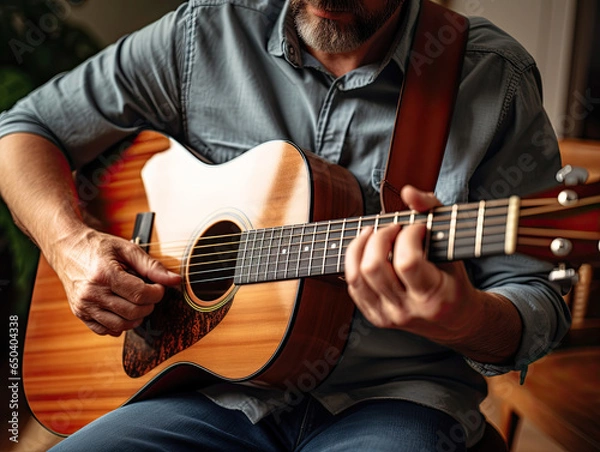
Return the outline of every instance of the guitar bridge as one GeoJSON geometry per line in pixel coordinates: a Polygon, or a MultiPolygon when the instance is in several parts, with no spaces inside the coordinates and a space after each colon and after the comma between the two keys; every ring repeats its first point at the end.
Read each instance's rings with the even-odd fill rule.
{"type": "Polygon", "coordinates": [[[155,214],[154,212],[143,212],[136,215],[135,223],[131,241],[139,246],[146,252],[148,252],[149,245],[151,238],[155,214]]]}

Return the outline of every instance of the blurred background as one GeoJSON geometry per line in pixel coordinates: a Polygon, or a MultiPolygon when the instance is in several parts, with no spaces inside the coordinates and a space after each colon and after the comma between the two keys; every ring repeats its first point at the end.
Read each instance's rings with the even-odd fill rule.
{"type": "MultiPolygon", "coordinates": [[[[467,15],[487,17],[520,41],[537,60],[544,83],[544,103],[557,134],[564,139],[600,140],[600,6],[598,0],[437,0],[441,3],[467,15]]],[[[0,111],[10,108],[17,100],[58,73],[70,69],[123,35],[149,23],[181,4],[182,0],[0,0],[0,111]]],[[[15,227],[8,212],[0,200],[0,310],[3,320],[14,314],[26,318],[38,256],[35,247],[15,227]]],[[[518,450],[560,451],[564,449],[537,432],[532,443],[524,441],[518,450]]],[[[45,439],[23,439],[17,450],[34,450],[45,439]]],[[[0,433],[0,450],[8,450],[7,433],[0,433]]],[[[0,411],[4,412],[5,401],[0,401],[0,411]]],[[[8,323],[2,320],[4,331],[8,323]]]]}

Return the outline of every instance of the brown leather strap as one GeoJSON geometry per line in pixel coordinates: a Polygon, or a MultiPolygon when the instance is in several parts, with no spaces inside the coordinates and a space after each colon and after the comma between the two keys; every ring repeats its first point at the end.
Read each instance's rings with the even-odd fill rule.
{"type": "Polygon", "coordinates": [[[395,127],[391,143],[384,179],[381,184],[381,202],[383,211],[388,212],[399,211],[406,208],[400,198],[400,190],[404,185],[409,184],[426,191],[433,191],[437,180],[449,131],[453,108],[460,79],[463,57],[468,35],[468,19],[429,0],[423,0],[417,27],[397,111],[395,127]]]}

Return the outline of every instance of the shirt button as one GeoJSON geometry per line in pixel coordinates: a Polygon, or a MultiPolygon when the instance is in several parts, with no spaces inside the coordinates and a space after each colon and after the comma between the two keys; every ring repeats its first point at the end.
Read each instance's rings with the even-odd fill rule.
{"type": "Polygon", "coordinates": [[[287,47],[288,52],[288,56],[290,60],[293,64],[297,64],[296,52],[294,47],[292,45],[288,45],[288,49],[287,47]]]}

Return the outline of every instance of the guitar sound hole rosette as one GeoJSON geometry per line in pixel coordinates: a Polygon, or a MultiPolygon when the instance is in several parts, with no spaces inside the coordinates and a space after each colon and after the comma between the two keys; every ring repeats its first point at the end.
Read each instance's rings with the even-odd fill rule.
{"type": "Polygon", "coordinates": [[[235,269],[241,235],[242,227],[236,220],[225,219],[213,223],[195,236],[186,252],[183,271],[184,278],[183,282],[184,296],[189,305],[198,311],[209,312],[218,309],[233,299],[237,288],[234,284],[235,269]]]}

